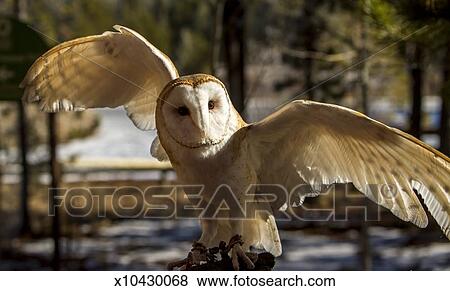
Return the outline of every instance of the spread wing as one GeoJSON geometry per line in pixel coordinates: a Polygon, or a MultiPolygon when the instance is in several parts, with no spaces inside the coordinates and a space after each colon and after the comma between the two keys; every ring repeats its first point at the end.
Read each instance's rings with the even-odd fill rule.
{"type": "Polygon", "coordinates": [[[89,36],[62,43],[53,48],[36,60],[21,83],[21,87],[25,88],[23,99],[29,102],[38,102],[43,110],[51,112],[75,110],[98,107],[115,107],[124,105],[128,115],[136,126],[141,129],[146,130],[155,128],[154,114],[159,93],[169,81],[179,76],[171,60],[139,34],[132,30],[115,24],[116,32],[106,32],[101,35],[89,36]]]}
{"type": "Polygon", "coordinates": [[[422,196],[427,207],[442,229],[446,236],[450,238],[450,159],[441,153],[410,135],[369,118],[358,112],[339,106],[306,101],[295,101],[265,119],[248,127],[244,140],[250,157],[255,166],[261,184],[277,182],[282,184],[296,179],[305,181],[311,185],[339,183],[353,183],[355,187],[373,201],[388,208],[398,217],[422,227],[427,226],[428,220],[414,189],[422,196]],[[375,191],[366,185],[391,185],[394,195],[383,195],[381,191],[375,191]]]}

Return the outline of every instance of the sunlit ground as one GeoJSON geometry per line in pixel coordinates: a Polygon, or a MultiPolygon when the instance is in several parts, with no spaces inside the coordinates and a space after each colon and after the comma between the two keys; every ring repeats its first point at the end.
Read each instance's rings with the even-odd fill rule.
{"type": "MultiPolygon", "coordinates": [[[[80,231],[85,233],[83,238],[63,239],[63,269],[110,270],[163,270],[169,261],[183,258],[190,247],[192,240],[199,237],[200,231],[196,221],[154,220],[122,220],[94,231],[87,225],[81,226],[80,231]]],[[[319,228],[312,230],[280,230],[283,247],[283,254],[276,262],[275,270],[360,270],[360,258],[358,254],[358,233],[354,230],[339,230],[329,231],[319,228]]],[[[369,229],[372,257],[374,270],[450,270],[450,246],[438,232],[425,232],[418,229],[396,229],[376,226],[369,229]]],[[[48,238],[15,242],[10,258],[0,260],[0,270],[20,269],[48,269],[52,251],[52,240],[48,238]]]]}

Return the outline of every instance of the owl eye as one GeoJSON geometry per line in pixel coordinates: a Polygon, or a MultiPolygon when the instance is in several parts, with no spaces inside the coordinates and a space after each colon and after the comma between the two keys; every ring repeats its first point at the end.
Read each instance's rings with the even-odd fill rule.
{"type": "Polygon", "coordinates": [[[177,111],[180,116],[184,116],[189,115],[189,109],[185,106],[182,106],[178,107],[177,111]]]}
{"type": "Polygon", "coordinates": [[[210,100],[208,103],[208,107],[210,111],[211,110],[215,108],[215,104],[214,101],[210,100]]]}

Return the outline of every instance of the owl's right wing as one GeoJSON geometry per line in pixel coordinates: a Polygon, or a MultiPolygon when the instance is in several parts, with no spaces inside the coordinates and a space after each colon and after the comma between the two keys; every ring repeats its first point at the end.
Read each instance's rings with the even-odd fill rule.
{"type": "Polygon", "coordinates": [[[132,30],[123,26],[115,25],[116,32],[106,32],[100,35],[84,37],[62,43],[53,48],[36,60],[29,70],[21,84],[25,88],[23,99],[28,102],[38,102],[42,110],[50,112],[79,110],[83,110],[87,108],[124,106],[129,117],[138,128],[145,130],[155,129],[155,114],[156,102],[160,92],[168,82],[178,77],[178,73],[171,60],[139,34],[132,30]]]}
{"type": "Polygon", "coordinates": [[[285,186],[290,181],[303,181],[311,185],[318,185],[338,183],[353,183],[355,187],[373,201],[389,209],[401,219],[412,222],[421,227],[425,227],[428,222],[427,216],[422,207],[420,202],[413,189],[421,195],[427,207],[442,229],[446,236],[450,238],[450,159],[436,150],[404,132],[387,126],[357,112],[340,106],[307,101],[297,101],[291,103],[263,120],[240,130],[243,135],[241,148],[246,149],[246,153],[259,178],[259,183],[278,183],[285,186]],[[388,195],[367,185],[391,185],[396,191],[388,195]]]}

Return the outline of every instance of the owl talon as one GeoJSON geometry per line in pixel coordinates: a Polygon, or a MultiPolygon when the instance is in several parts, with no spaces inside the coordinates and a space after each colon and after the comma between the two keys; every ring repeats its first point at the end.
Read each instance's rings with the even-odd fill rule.
{"type": "Polygon", "coordinates": [[[208,254],[207,249],[204,245],[200,243],[195,241],[192,246],[192,248],[188,255],[185,259],[172,262],[168,263],[167,268],[169,270],[173,270],[174,268],[178,268],[178,270],[187,270],[191,268],[193,266],[200,265],[202,261],[203,262],[208,261],[208,254]]]}
{"type": "Polygon", "coordinates": [[[246,267],[251,270],[255,268],[255,266],[250,256],[245,253],[240,245],[234,245],[232,249],[232,261],[233,269],[237,271],[240,269],[239,264],[239,258],[243,261],[246,267]]]}
{"type": "Polygon", "coordinates": [[[242,248],[243,242],[242,238],[240,235],[236,235],[231,238],[228,246],[228,250],[231,250],[231,257],[232,261],[233,269],[237,271],[240,269],[239,264],[239,258],[243,261],[247,269],[252,269],[256,268],[250,254],[248,255],[244,252],[242,248]]]}
{"type": "Polygon", "coordinates": [[[200,243],[195,241],[192,246],[191,252],[190,253],[192,257],[192,265],[200,265],[201,262],[206,262],[208,259],[208,255],[207,257],[208,251],[208,250],[204,245],[200,243]]]}

